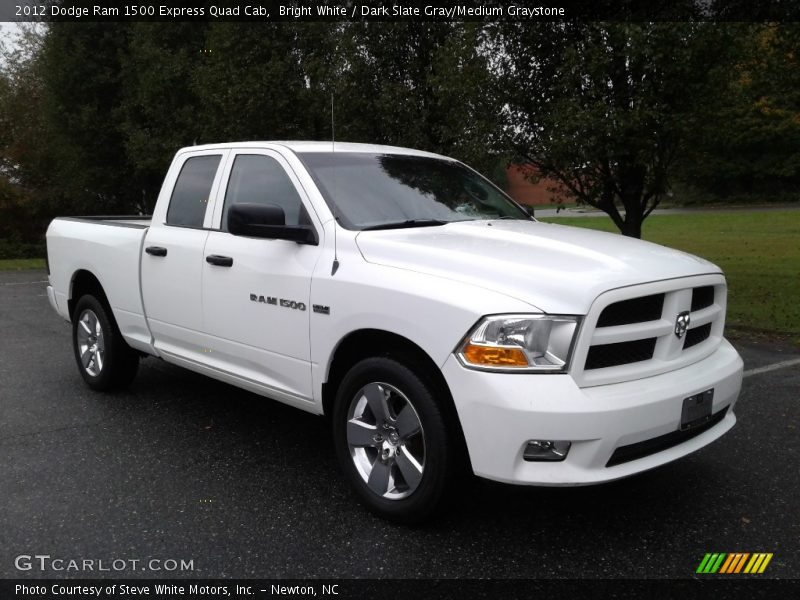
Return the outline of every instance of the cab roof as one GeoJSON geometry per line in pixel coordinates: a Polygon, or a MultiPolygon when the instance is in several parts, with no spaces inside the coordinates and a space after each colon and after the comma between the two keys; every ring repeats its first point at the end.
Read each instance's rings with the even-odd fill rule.
{"type": "Polygon", "coordinates": [[[318,141],[244,141],[183,147],[179,152],[190,151],[241,148],[252,148],[275,149],[279,147],[288,149],[295,153],[324,153],[341,152],[381,154],[396,154],[425,156],[453,160],[444,156],[424,151],[392,146],[344,142],[318,141]]]}

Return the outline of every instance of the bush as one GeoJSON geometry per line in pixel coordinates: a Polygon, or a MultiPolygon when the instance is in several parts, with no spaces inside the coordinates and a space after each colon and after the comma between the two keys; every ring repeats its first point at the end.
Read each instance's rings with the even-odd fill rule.
{"type": "Polygon", "coordinates": [[[0,238],[0,259],[33,258],[40,258],[45,256],[46,250],[44,239],[38,242],[25,242],[17,237],[15,238],[0,238]]]}
{"type": "Polygon", "coordinates": [[[0,178],[0,259],[29,258],[39,258],[45,256],[45,231],[49,220],[42,210],[20,187],[0,178]]]}

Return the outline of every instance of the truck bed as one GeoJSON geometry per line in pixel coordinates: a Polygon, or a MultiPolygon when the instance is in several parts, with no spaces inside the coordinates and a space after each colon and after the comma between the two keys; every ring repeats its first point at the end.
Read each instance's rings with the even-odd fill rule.
{"type": "Polygon", "coordinates": [[[145,351],[151,351],[151,336],[145,319],[140,284],[140,264],[145,236],[151,221],[150,216],[91,216],[87,217],[60,217],[52,221],[47,232],[47,248],[51,283],[54,289],[54,299],[58,313],[66,319],[70,318],[70,308],[68,303],[74,279],[83,270],[88,271],[101,282],[120,329],[124,331],[129,344],[138,349],[145,351]]]}

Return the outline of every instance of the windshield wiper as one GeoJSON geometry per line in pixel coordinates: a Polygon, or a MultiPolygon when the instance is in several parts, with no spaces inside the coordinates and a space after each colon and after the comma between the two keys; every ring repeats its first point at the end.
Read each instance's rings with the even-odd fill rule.
{"type": "Polygon", "coordinates": [[[392,222],[369,226],[362,228],[362,231],[377,230],[406,228],[419,227],[438,226],[448,224],[448,221],[433,219],[413,219],[400,222],[392,222]]]}

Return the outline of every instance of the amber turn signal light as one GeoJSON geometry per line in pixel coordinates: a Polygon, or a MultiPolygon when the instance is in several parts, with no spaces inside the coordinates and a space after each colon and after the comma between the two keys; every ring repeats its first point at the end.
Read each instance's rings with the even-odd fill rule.
{"type": "Polygon", "coordinates": [[[529,364],[522,349],[513,347],[489,346],[468,343],[463,349],[462,354],[463,358],[468,362],[475,365],[486,366],[517,367],[528,367],[529,364]]]}

